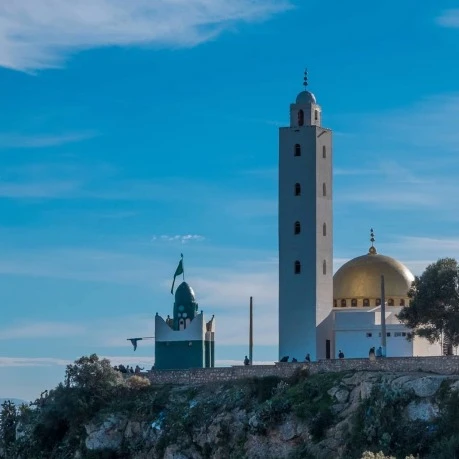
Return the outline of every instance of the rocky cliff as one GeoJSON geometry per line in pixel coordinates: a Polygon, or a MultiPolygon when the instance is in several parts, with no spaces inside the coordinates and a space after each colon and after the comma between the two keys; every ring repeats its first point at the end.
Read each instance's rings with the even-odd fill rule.
{"type": "Polygon", "coordinates": [[[365,450],[380,451],[402,458],[410,454],[425,458],[457,457],[440,454],[459,452],[459,426],[456,413],[459,408],[459,376],[448,376],[420,373],[347,372],[310,375],[303,371],[286,380],[272,377],[196,386],[157,386],[142,384],[132,387],[121,397],[115,397],[101,405],[91,416],[74,427],[61,425],[61,434],[56,434],[58,427],[48,427],[58,440],[46,452],[37,442],[37,431],[45,435],[46,429],[36,423],[43,422],[35,414],[18,424],[14,457],[24,459],[43,458],[128,458],[139,459],[156,458],[175,459],[276,458],[305,458],[344,459],[361,458],[365,450]]]}

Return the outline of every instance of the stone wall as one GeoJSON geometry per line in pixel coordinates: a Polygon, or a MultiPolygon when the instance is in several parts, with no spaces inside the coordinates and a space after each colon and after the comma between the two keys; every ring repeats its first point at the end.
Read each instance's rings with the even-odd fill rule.
{"type": "Polygon", "coordinates": [[[271,365],[238,366],[214,368],[200,368],[184,370],[154,370],[146,373],[153,384],[187,384],[191,385],[238,380],[243,378],[274,376],[285,378],[292,376],[297,369],[307,368],[312,374],[316,373],[350,371],[375,371],[398,372],[426,372],[446,375],[459,374],[459,356],[440,356],[436,357],[416,357],[394,358],[382,358],[371,361],[367,359],[347,359],[325,360],[309,363],[277,363],[271,365]]]}

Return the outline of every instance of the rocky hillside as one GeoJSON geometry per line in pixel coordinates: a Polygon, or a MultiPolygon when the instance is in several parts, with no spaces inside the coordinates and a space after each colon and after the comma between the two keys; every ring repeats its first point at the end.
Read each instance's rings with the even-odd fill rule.
{"type": "Polygon", "coordinates": [[[154,386],[136,375],[103,395],[92,388],[90,397],[85,398],[81,388],[60,386],[48,398],[38,403],[35,410],[25,410],[16,426],[16,441],[9,445],[3,457],[27,459],[56,458],[129,458],[138,459],[163,458],[167,459],[316,458],[361,458],[365,451],[381,452],[402,459],[412,454],[421,458],[445,459],[459,457],[459,377],[417,373],[408,374],[371,372],[337,373],[310,375],[303,371],[288,380],[281,380],[274,377],[192,387],[180,386],[154,386]]]}

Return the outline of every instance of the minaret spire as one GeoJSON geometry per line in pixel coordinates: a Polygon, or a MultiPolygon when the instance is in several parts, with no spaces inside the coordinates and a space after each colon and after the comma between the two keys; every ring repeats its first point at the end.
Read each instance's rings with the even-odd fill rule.
{"type": "Polygon", "coordinates": [[[376,248],[374,247],[375,237],[374,231],[372,227],[370,230],[370,238],[371,246],[369,250],[369,254],[377,254],[376,248]]]}
{"type": "Polygon", "coordinates": [[[306,89],[308,85],[308,72],[307,67],[304,72],[303,85],[305,88],[306,89]]]}

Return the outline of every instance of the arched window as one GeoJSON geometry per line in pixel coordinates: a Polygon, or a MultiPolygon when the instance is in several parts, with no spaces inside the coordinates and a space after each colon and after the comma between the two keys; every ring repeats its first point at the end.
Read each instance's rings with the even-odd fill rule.
{"type": "Polygon", "coordinates": [[[301,265],[300,261],[296,260],[298,261],[295,261],[294,268],[294,273],[296,274],[300,274],[301,272],[301,265]]]}
{"type": "Polygon", "coordinates": [[[295,196],[300,196],[301,194],[301,185],[298,183],[296,183],[294,188],[295,196]]]}
{"type": "Polygon", "coordinates": [[[322,149],[322,157],[325,158],[326,158],[326,146],[323,146],[322,149]]]}
{"type": "Polygon", "coordinates": [[[394,299],[389,299],[388,301],[388,305],[390,306],[394,306],[395,302],[394,304],[394,299]]]}
{"type": "Polygon", "coordinates": [[[357,299],[351,299],[351,306],[353,307],[357,307],[357,299]]]}
{"type": "Polygon", "coordinates": [[[294,148],[294,156],[297,157],[301,156],[301,146],[298,144],[296,144],[294,148]]]}
{"type": "Polygon", "coordinates": [[[315,116],[315,121],[319,120],[318,119],[318,110],[315,110],[314,114],[315,116]]]}
{"type": "Polygon", "coordinates": [[[298,124],[299,126],[303,126],[304,124],[304,114],[303,110],[299,110],[298,113],[298,124]]]}
{"type": "Polygon", "coordinates": [[[326,260],[324,260],[323,263],[323,275],[326,275],[327,271],[326,260]]]}
{"type": "Polygon", "coordinates": [[[381,304],[381,300],[382,299],[378,298],[376,300],[376,306],[380,306],[381,304]]]}
{"type": "Polygon", "coordinates": [[[301,225],[299,221],[296,221],[294,225],[294,234],[296,235],[300,234],[301,230],[301,225]]]}
{"type": "Polygon", "coordinates": [[[323,236],[326,236],[327,229],[326,228],[326,223],[323,223],[323,236]]]}
{"type": "Polygon", "coordinates": [[[337,299],[333,300],[333,307],[337,307],[337,300],[335,300],[337,299]]]}
{"type": "Polygon", "coordinates": [[[346,307],[347,305],[346,299],[341,299],[341,307],[346,307]]]}
{"type": "Polygon", "coordinates": [[[323,183],[323,196],[326,196],[326,185],[327,184],[323,183]]]}
{"type": "Polygon", "coordinates": [[[370,300],[366,298],[367,299],[363,299],[363,306],[365,307],[369,307],[370,305],[370,300]]]}
{"type": "Polygon", "coordinates": [[[405,306],[405,300],[404,299],[400,299],[400,306],[405,306]]]}

